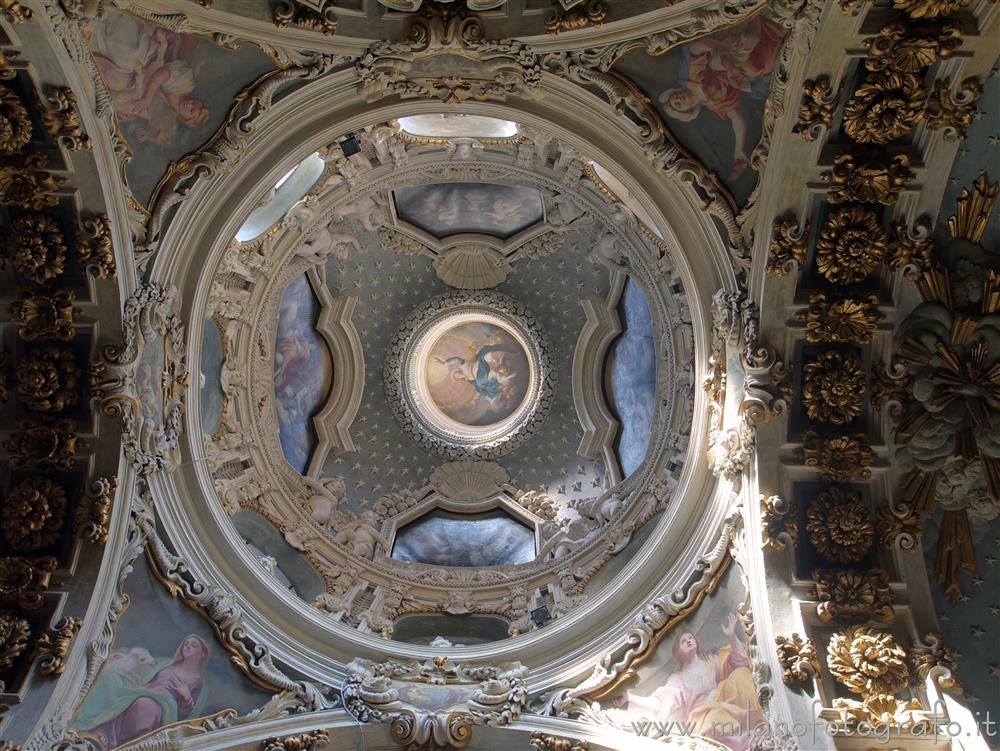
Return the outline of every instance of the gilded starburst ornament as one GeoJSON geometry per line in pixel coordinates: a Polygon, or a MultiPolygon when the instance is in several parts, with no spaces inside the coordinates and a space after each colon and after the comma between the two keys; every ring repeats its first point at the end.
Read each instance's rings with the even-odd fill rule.
{"type": "Polygon", "coordinates": [[[843,121],[844,132],[856,142],[883,144],[906,135],[917,125],[923,116],[927,93],[920,76],[895,69],[888,69],[873,73],[859,85],[845,106],[843,121]]]}
{"type": "Polygon", "coordinates": [[[63,234],[56,220],[47,214],[37,213],[27,213],[16,217],[11,224],[5,241],[2,246],[4,258],[10,260],[19,275],[37,284],[43,284],[61,275],[65,268],[67,249],[63,234]]]}
{"type": "Polygon", "coordinates": [[[836,436],[821,436],[814,431],[806,431],[803,435],[803,446],[800,455],[805,466],[815,469],[820,476],[829,480],[850,480],[857,479],[866,480],[871,477],[871,471],[868,467],[873,463],[875,456],[864,433],[836,436]]]}
{"type": "Polygon", "coordinates": [[[857,571],[813,571],[814,587],[814,597],[818,601],[816,612],[821,621],[826,622],[836,619],[848,621],[866,621],[891,622],[895,616],[892,604],[894,597],[885,570],[875,569],[864,573],[857,571]]]}
{"type": "Polygon", "coordinates": [[[816,262],[819,273],[832,283],[845,285],[860,282],[871,274],[883,260],[888,247],[888,238],[876,213],[867,207],[856,205],[850,205],[832,211],[826,218],[816,243],[816,262]]]}
{"type": "Polygon", "coordinates": [[[878,36],[864,39],[863,43],[869,51],[864,66],[870,71],[894,70],[910,73],[919,73],[940,59],[947,59],[962,43],[959,26],[955,24],[942,24],[922,22],[908,22],[900,20],[888,23],[882,27],[878,36]]]}
{"type": "Polygon", "coordinates": [[[860,358],[856,355],[837,352],[823,352],[803,367],[804,382],[802,392],[802,400],[810,419],[840,425],[847,424],[860,415],[866,382],[866,375],[860,358]]]}
{"type": "Polygon", "coordinates": [[[884,314],[878,308],[879,297],[875,294],[846,297],[833,297],[823,292],[815,292],[810,294],[808,309],[799,313],[798,318],[806,322],[805,337],[809,343],[870,343],[875,330],[884,318],[884,314]]]}
{"type": "Polygon", "coordinates": [[[838,631],[832,635],[828,647],[827,661],[828,669],[835,679],[850,691],[865,696],[880,694],[894,694],[907,686],[908,672],[905,650],[898,645],[891,633],[878,631],[863,625],[856,625],[838,631]]]}
{"type": "Polygon", "coordinates": [[[828,561],[839,563],[855,563],[861,561],[868,553],[874,543],[874,530],[870,513],[858,493],[837,488],[831,488],[818,495],[808,508],[806,528],[809,539],[816,551],[828,561]]]}
{"type": "Polygon", "coordinates": [[[907,183],[914,178],[914,174],[909,168],[910,158],[904,154],[889,155],[881,151],[864,150],[856,152],[845,152],[835,157],[832,168],[821,173],[820,177],[828,185],[827,200],[831,203],[855,202],[889,204],[895,203],[907,183]]]}
{"type": "Polygon", "coordinates": [[[72,290],[62,289],[49,294],[36,294],[14,302],[11,309],[13,320],[21,324],[17,334],[26,341],[32,341],[38,339],[52,339],[62,341],[70,341],[74,335],[74,312],[73,301],[76,295],[72,290]]]}

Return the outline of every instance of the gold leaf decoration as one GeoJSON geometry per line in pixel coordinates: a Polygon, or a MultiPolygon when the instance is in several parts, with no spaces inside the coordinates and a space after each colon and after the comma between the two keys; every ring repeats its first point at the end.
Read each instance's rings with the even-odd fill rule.
{"type": "Polygon", "coordinates": [[[918,550],[918,543],[923,531],[923,525],[919,514],[914,511],[912,507],[906,506],[904,511],[899,513],[887,504],[878,508],[876,512],[876,526],[879,544],[887,548],[892,548],[898,546],[903,550],[911,553],[918,550]]]}
{"type": "Polygon", "coordinates": [[[36,477],[22,481],[6,496],[0,516],[0,526],[4,540],[10,548],[18,552],[31,552],[50,547],[57,541],[64,526],[67,504],[64,487],[44,477],[36,477]]]}
{"type": "Polygon", "coordinates": [[[74,335],[74,305],[75,293],[68,289],[61,289],[49,294],[37,294],[14,302],[11,307],[13,320],[21,324],[17,334],[26,341],[41,339],[52,339],[62,341],[71,341],[74,335]]]}
{"type": "Polygon", "coordinates": [[[3,249],[4,257],[12,261],[15,271],[21,276],[38,284],[43,284],[61,275],[65,268],[67,249],[62,231],[54,218],[46,214],[38,213],[27,213],[16,217],[11,224],[3,249]]]}
{"type": "Polygon", "coordinates": [[[828,669],[835,679],[850,691],[865,696],[876,694],[895,694],[907,685],[908,673],[905,650],[900,647],[890,633],[878,631],[863,625],[856,625],[841,630],[833,634],[828,645],[828,669]]]}
{"type": "Polygon", "coordinates": [[[955,238],[962,238],[974,243],[980,243],[988,223],[989,216],[1000,189],[1000,183],[990,183],[986,173],[982,173],[972,184],[972,190],[963,187],[956,202],[956,212],[948,221],[950,232],[955,238]]]}
{"type": "Polygon", "coordinates": [[[870,275],[884,258],[888,247],[888,238],[877,215],[870,209],[856,204],[834,210],[827,216],[816,242],[816,262],[819,273],[832,283],[845,285],[860,282],[870,275]]]}
{"type": "Polygon", "coordinates": [[[890,254],[886,261],[890,268],[896,270],[912,266],[912,274],[918,274],[930,267],[933,250],[933,242],[931,238],[931,227],[929,218],[925,215],[917,219],[912,229],[902,220],[896,222],[893,228],[893,240],[890,247],[890,254]]]}
{"type": "Polygon", "coordinates": [[[17,392],[28,409],[39,412],[58,412],[79,402],[81,370],[76,363],[76,357],[72,349],[65,347],[47,346],[33,350],[18,363],[16,374],[17,392]]]}
{"type": "Polygon", "coordinates": [[[823,292],[812,292],[810,296],[808,309],[799,313],[798,318],[806,322],[805,337],[807,342],[814,343],[820,342],[841,344],[846,343],[871,343],[874,332],[885,315],[878,309],[878,295],[874,294],[854,297],[831,297],[823,292]]]}
{"type": "Polygon", "coordinates": [[[111,226],[108,217],[104,215],[97,215],[83,221],[82,228],[78,229],[76,238],[79,257],[82,264],[90,271],[100,278],[116,278],[117,270],[112,241],[111,226]]]}
{"type": "Polygon", "coordinates": [[[27,646],[31,631],[28,621],[11,612],[1,612],[0,617],[0,673],[10,670],[18,656],[23,653],[27,646]]]}
{"type": "Polygon", "coordinates": [[[48,86],[46,90],[46,97],[53,107],[42,111],[41,115],[42,121],[48,132],[67,148],[74,151],[91,148],[91,142],[89,136],[84,132],[79,117],[76,97],[72,90],[66,87],[48,86]]]}
{"type": "Polygon", "coordinates": [[[64,673],[66,668],[65,659],[69,653],[70,643],[74,636],[82,626],[82,620],[68,616],[62,618],[42,635],[36,644],[35,656],[39,663],[39,668],[42,673],[48,675],[60,675],[64,673]]]}
{"type": "Polygon", "coordinates": [[[764,550],[780,550],[786,548],[786,540],[794,545],[798,537],[798,529],[792,505],[784,501],[780,496],[774,495],[769,496],[761,495],[760,502],[762,521],[763,546],[764,550]]]}
{"type": "Polygon", "coordinates": [[[275,26],[279,28],[295,27],[321,33],[328,36],[335,34],[338,25],[338,21],[334,11],[334,4],[329,0],[323,0],[319,2],[320,10],[315,10],[301,0],[282,0],[274,8],[272,12],[272,19],[275,26]]]}
{"type": "Polygon", "coordinates": [[[961,44],[960,28],[955,24],[916,23],[901,21],[893,21],[883,26],[878,37],[868,37],[863,42],[869,53],[864,64],[869,71],[896,70],[908,73],[918,73],[940,59],[947,59],[961,44]]]}
{"type": "Polygon", "coordinates": [[[14,154],[19,152],[30,142],[32,135],[32,128],[31,121],[26,108],[17,93],[5,85],[0,84],[0,153],[7,154],[14,154]]]}
{"type": "Polygon", "coordinates": [[[836,619],[887,622],[892,621],[895,615],[892,605],[894,597],[886,572],[880,569],[875,569],[865,573],[854,571],[813,571],[814,587],[814,597],[818,601],[816,612],[821,621],[826,622],[836,619]]]}
{"type": "Polygon", "coordinates": [[[859,85],[845,106],[843,121],[844,132],[856,142],[883,144],[906,135],[917,125],[923,116],[927,93],[919,75],[898,70],[884,70],[872,74],[859,85]]]}
{"type": "Polygon", "coordinates": [[[834,92],[829,76],[820,76],[815,79],[806,80],[803,84],[803,91],[800,103],[798,120],[793,127],[793,132],[798,134],[804,140],[810,142],[815,141],[825,128],[829,128],[838,108],[843,87],[842,82],[834,92]]]}
{"type": "Polygon", "coordinates": [[[872,476],[869,468],[876,456],[868,443],[867,436],[863,433],[848,435],[823,437],[814,431],[806,431],[803,435],[803,446],[800,455],[805,466],[815,469],[822,478],[830,480],[867,480],[872,476]]]}
{"type": "Polygon", "coordinates": [[[894,7],[904,12],[912,18],[934,18],[952,13],[968,5],[971,0],[894,0],[894,7]]]}
{"type": "Polygon", "coordinates": [[[57,565],[56,559],[50,555],[38,558],[8,557],[0,558],[0,598],[3,602],[15,604],[24,609],[35,610],[45,602],[40,592],[48,588],[51,576],[57,565]]]}
{"type": "Polygon", "coordinates": [[[848,423],[860,415],[866,382],[866,376],[859,356],[837,352],[823,352],[803,367],[804,383],[802,390],[802,400],[810,419],[840,425],[848,423]]]}
{"type": "Polygon", "coordinates": [[[566,10],[560,3],[556,3],[555,13],[545,22],[546,30],[550,35],[557,35],[560,31],[602,26],[608,14],[608,9],[606,5],[598,0],[587,0],[587,2],[566,10]]]}
{"type": "Polygon", "coordinates": [[[20,425],[20,431],[13,434],[11,438],[4,442],[4,448],[11,452],[10,465],[13,469],[32,468],[51,468],[64,471],[71,469],[74,463],[74,455],[80,442],[77,436],[73,433],[74,423],[70,420],[62,420],[49,425],[25,421],[20,425]]]}
{"type": "Polygon", "coordinates": [[[832,169],[823,171],[820,176],[828,185],[827,198],[829,203],[859,202],[889,205],[895,202],[908,181],[913,180],[914,174],[909,168],[910,158],[904,154],[890,156],[880,151],[844,152],[835,157],[832,169]]]}
{"type": "Polygon", "coordinates": [[[815,644],[811,638],[804,640],[796,633],[789,636],[778,634],[775,638],[778,661],[783,670],[782,675],[783,682],[788,685],[800,684],[805,683],[818,674],[821,667],[815,644]]]}
{"type": "Polygon", "coordinates": [[[34,12],[29,8],[24,7],[16,0],[0,0],[0,11],[13,23],[20,23],[34,20],[34,12]]]}
{"type": "Polygon", "coordinates": [[[948,78],[936,81],[927,102],[925,117],[928,130],[945,129],[945,138],[949,140],[964,140],[967,134],[967,127],[974,121],[977,111],[976,103],[983,94],[982,84],[976,79],[971,77],[962,81],[957,94],[953,94],[948,78]]]}
{"type": "Polygon", "coordinates": [[[795,266],[801,267],[806,255],[806,249],[809,226],[808,221],[801,228],[794,217],[777,218],[773,224],[773,232],[766,269],[768,273],[778,276],[784,276],[795,266]]]}
{"type": "Polygon", "coordinates": [[[911,676],[911,686],[916,687],[925,680],[933,668],[940,667],[949,671],[953,675],[940,684],[946,688],[953,688],[959,693],[963,692],[954,677],[957,670],[958,653],[945,645],[943,633],[933,632],[926,635],[923,640],[927,646],[911,646],[909,657],[911,676]]]}
{"type": "Polygon", "coordinates": [[[529,747],[530,751],[589,751],[589,742],[585,740],[570,739],[558,736],[549,735],[541,731],[533,731],[529,741],[529,747]]]}
{"type": "Polygon", "coordinates": [[[806,528],[811,543],[818,553],[828,561],[839,563],[854,563],[862,560],[872,547],[874,540],[874,530],[870,515],[858,492],[831,488],[818,495],[808,508],[806,528]]]}
{"type": "Polygon", "coordinates": [[[35,153],[9,159],[0,166],[0,203],[14,205],[37,211],[57,204],[59,198],[56,192],[66,183],[66,177],[55,175],[47,171],[48,161],[44,155],[35,153]]]}
{"type": "Polygon", "coordinates": [[[97,478],[86,491],[74,513],[74,524],[77,535],[82,539],[95,544],[104,544],[108,541],[110,519],[112,503],[117,484],[117,478],[97,478]]]}

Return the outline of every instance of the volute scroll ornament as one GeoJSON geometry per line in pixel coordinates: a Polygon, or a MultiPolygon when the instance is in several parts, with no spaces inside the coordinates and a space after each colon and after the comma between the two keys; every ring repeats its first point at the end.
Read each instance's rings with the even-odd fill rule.
{"type": "Polygon", "coordinates": [[[45,97],[52,108],[42,110],[40,114],[47,131],[61,144],[70,150],[75,151],[91,148],[91,141],[88,135],[84,132],[77,107],[77,97],[69,87],[46,86],[45,91],[45,97]]]}
{"type": "Polygon", "coordinates": [[[780,634],[775,637],[778,660],[783,670],[782,679],[786,685],[804,684],[819,675],[821,666],[816,648],[811,638],[803,640],[796,632],[788,636],[780,634]]]}
{"type": "Polygon", "coordinates": [[[760,501],[762,523],[763,545],[764,550],[784,550],[787,544],[795,545],[798,538],[798,527],[793,505],[776,495],[766,496],[761,494],[760,501]]]}
{"type": "Polygon", "coordinates": [[[42,673],[48,675],[62,675],[66,668],[65,660],[69,652],[71,640],[83,625],[80,619],[68,616],[62,618],[39,638],[35,648],[35,656],[39,663],[39,668],[42,673]]]}
{"type": "Polygon", "coordinates": [[[806,80],[803,84],[803,91],[800,103],[798,120],[793,127],[793,132],[797,134],[804,140],[808,142],[816,141],[825,129],[830,128],[840,103],[840,99],[843,89],[842,81],[835,90],[828,76],[820,76],[815,79],[806,80]]]}
{"type": "Polygon", "coordinates": [[[978,79],[970,77],[962,81],[957,90],[953,93],[949,78],[935,81],[933,89],[928,99],[925,116],[928,130],[944,130],[945,141],[965,140],[967,127],[972,124],[978,111],[976,104],[983,92],[983,85],[978,79]]]}
{"type": "Polygon", "coordinates": [[[800,224],[794,217],[776,218],[773,224],[773,233],[766,268],[768,273],[778,276],[784,276],[796,268],[801,268],[805,260],[809,230],[809,221],[800,224]]]}

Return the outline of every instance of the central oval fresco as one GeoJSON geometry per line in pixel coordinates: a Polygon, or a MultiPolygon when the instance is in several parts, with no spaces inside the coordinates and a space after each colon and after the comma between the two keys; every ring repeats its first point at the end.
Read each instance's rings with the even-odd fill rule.
{"type": "Polygon", "coordinates": [[[384,372],[385,388],[399,423],[425,447],[448,458],[492,458],[513,449],[547,411],[552,379],[545,361],[545,337],[532,314],[521,304],[499,292],[451,292],[434,298],[413,311],[396,334],[384,372]]]}

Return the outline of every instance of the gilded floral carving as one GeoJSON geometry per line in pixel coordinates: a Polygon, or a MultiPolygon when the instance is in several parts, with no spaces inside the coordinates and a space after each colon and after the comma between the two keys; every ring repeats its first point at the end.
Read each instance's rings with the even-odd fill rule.
{"type": "Polygon", "coordinates": [[[917,219],[911,229],[903,219],[893,225],[893,237],[890,247],[890,253],[886,263],[894,270],[911,267],[912,273],[918,274],[930,266],[930,261],[933,250],[933,241],[931,237],[931,226],[929,218],[925,215],[917,219]]]}
{"type": "Polygon", "coordinates": [[[877,294],[861,295],[854,297],[833,297],[823,292],[810,293],[808,309],[799,313],[799,319],[805,321],[805,337],[807,342],[814,343],[820,342],[841,344],[846,343],[866,344],[871,342],[874,332],[885,316],[878,308],[879,299],[877,294]]]}
{"type": "Polygon", "coordinates": [[[793,132],[798,134],[803,140],[811,142],[816,140],[825,128],[829,128],[838,108],[843,87],[842,82],[835,91],[828,76],[820,76],[815,79],[808,79],[803,84],[803,92],[800,102],[798,119],[793,128],[793,132]]]}
{"type": "Polygon", "coordinates": [[[763,546],[764,550],[780,550],[786,548],[786,541],[793,545],[798,541],[798,528],[792,506],[777,495],[765,496],[761,494],[760,501],[762,524],[763,546]]]}
{"type": "Polygon", "coordinates": [[[281,737],[282,736],[271,736],[262,743],[262,751],[312,751],[326,746],[329,740],[329,733],[323,729],[318,729],[303,733],[281,737]]]}
{"type": "Polygon", "coordinates": [[[47,171],[48,161],[44,155],[35,153],[8,159],[0,167],[0,203],[17,205],[23,208],[37,211],[47,207],[57,205],[59,197],[56,193],[66,181],[65,176],[58,176],[47,171]]]}
{"type": "Polygon", "coordinates": [[[41,111],[41,118],[46,130],[64,146],[73,151],[92,148],[89,136],[84,132],[79,116],[76,97],[72,90],[67,87],[49,86],[46,90],[46,98],[53,107],[41,111]]]}
{"type": "Polygon", "coordinates": [[[803,640],[796,632],[790,636],[778,634],[775,638],[777,655],[779,663],[783,670],[782,675],[783,682],[788,685],[803,684],[820,673],[821,666],[815,644],[811,638],[803,640]]]}
{"type": "Polygon", "coordinates": [[[74,421],[64,420],[48,425],[25,421],[21,423],[19,432],[15,432],[10,439],[4,442],[4,448],[11,452],[10,465],[13,469],[32,468],[51,468],[64,471],[72,468],[74,462],[73,458],[79,442],[78,437],[73,433],[74,421]]]}
{"type": "Polygon", "coordinates": [[[529,747],[530,751],[589,751],[589,742],[585,740],[579,740],[566,738],[547,734],[541,731],[533,731],[529,741],[529,747]]]}
{"type": "Polygon", "coordinates": [[[275,26],[279,28],[295,27],[321,33],[328,36],[335,34],[338,22],[334,9],[334,4],[329,0],[320,0],[318,11],[300,0],[281,0],[274,8],[272,12],[272,19],[275,26]]]}
{"type": "Polygon", "coordinates": [[[5,17],[13,23],[20,23],[34,20],[34,12],[29,8],[23,6],[16,0],[0,0],[0,11],[2,11],[5,17]]]}
{"type": "Polygon", "coordinates": [[[0,153],[7,154],[14,154],[19,152],[30,142],[32,135],[32,128],[31,121],[26,108],[17,93],[5,85],[0,84],[0,153]]]}
{"type": "Polygon", "coordinates": [[[87,488],[74,513],[74,525],[77,535],[82,539],[95,544],[105,544],[108,539],[111,510],[114,494],[117,487],[117,478],[98,478],[87,488]]]}
{"type": "Polygon", "coordinates": [[[58,412],[79,402],[81,370],[76,363],[76,356],[70,347],[46,346],[32,350],[19,362],[16,373],[17,392],[26,407],[32,411],[43,412],[58,412]]]}
{"type": "Polygon", "coordinates": [[[36,477],[22,481],[8,493],[4,501],[0,521],[3,539],[12,550],[19,552],[30,552],[51,547],[58,539],[64,525],[67,506],[67,498],[63,487],[47,478],[36,477]]]}
{"type": "Polygon", "coordinates": [[[805,258],[809,225],[807,221],[802,227],[794,217],[777,218],[773,224],[773,232],[766,269],[768,273],[779,276],[785,276],[792,268],[801,266],[805,258]]]}
{"type": "Polygon", "coordinates": [[[832,168],[821,173],[820,177],[828,184],[827,201],[834,204],[855,201],[865,203],[893,204],[906,183],[914,178],[914,174],[909,168],[910,158],[904,154],[889,155],[879,151],[862,150],[855,152],[845,152],[834,157],[832,168]]]}
{"type": "Polygon", "coordinates": [[[869,467],[874,461],[875,455],[868,442],[867,436],[863,433],[848,435],[823,437],[813,431],[806,431],[803,435],[803,446],[801,457],[805,466],[814,468],[821,477],[831,480],[869,479],[871,475],[869,467]]]}
{"type": "Polygon", "coordinates": [[[68,289],[61,289],[48,294],[36,294],[14,302],[11,309],[13,320],[21,324],[17,334],[24,340],[50,339],[69,342],[74,336],[74,305],[75,293],[68,289]]]}
{"type": "Polygon", "coordinates": [[[912,18],[934,18],[952,13],[968,5],[971,0],[894,0],[894,7],[904,12],[912,18]]]}
{"type": "Polygon", "coordinates": [[[858,205],[850,205],[832,211],[826,218],[816,243],[816,262],[819,273],[832,283],[845,285],[860,282],[871,274],[883,259],[888,248],[888,238],[877,214],[869,208],[858,205]]]}
{"type": "Polygon", "coordinates": [[[931,670],[936,667],[944,668],[951,673],[951,677],[944,679],[940,684],[946,688],[954,688],[962,691],[954,677],[957,670],[958,653],[953,649],[945,645],[943,633],[937,632],[931,632],[924,637],[924,644],[916,644],[912,646],[909,653],[910,681],[912,686],[916,686],[925,681],[931,670]]]}
{"type": "Polygon", "coordinates": [[[976,79],[971,77],[962,81],[957,93],[952,92],[950,80],[946,78],[935,82],[927,102],[925,117],[928,130],[944,129],[946,140],[963,140],[966,136],[968,127],[975,118],[978,110],[976,104],[983,92],[982,84],[976,79]]]}
{"type": "Polygon", "coordinates": [[[884,547],[891,548],[898,546],[904,551],[911,552],[918,550],[918,542],[923,532],[921,516],[908,506],[898,511],[887,504],[879,507],[876,512],[876,528],[879,544],[884,547]]]}
{"type": "Polygon", "coordinates": [[[68,616],[60,619],[54,626],[43,633],[36,644],[35,657],[39,662],[39,668],[42,673],[48,675],[60,675],[64,673],[66,668],[65,659],[69,653],[70,643],[82,626],[82,620],[68,616]]]}
{"type": "Polygon", "coordinates": [[[923,116],[927,93],[920,76],[900,70],[888,69],[870,74],[857,88],[845,106],[843,121],[844,132],[856,142],[883,144],[906,135],[917,125],[923,116]]]}
{"type": "Polygon", "coordinates": [[[813,546],[822,557],[829,561],[839,563],[856,563],[866,556],[874,543],[874,529],[870,514],[859,493],[838,488],[831,488],[817,495],[807,510],[806,531],[813,546]]]}
{"type": "Polygon", "coordinates": [[[906,686],[908,681],[908,670],[905,650],[898,645],[891,633],[878,631],[863,625],[855,625],[838,631],[832,635],[828,646],[827,665],[834,678],[851,692],[867,696],[882,694],[894,694],[906,686]]]}
{"type": "Polygon", "coordinates": [[[913,728],[923,719],[920,704],[916,699],[901,699],[888,694],[872,694],[861,701],[839,698],[834,700],[833,705],[836,709],[843,710],[847,726],[854,726],[864,723],[868,728],[901,726],[907,728],[913,728]]]}
{"type": "Polygon", "coordinates": [[[892,604],[894,598],[885,570],[875,569],[864,573],[857,571],[831,571],[817,570],[812,572],[814,583],[814,597],[818,601],[816,612],[821,621],[826,622],[836,619],[888,622],[894,619],[892,604]]]}
{"type": "Polygon", "coordinates": [[[840,425],[850,422],[860,415],[866,382],[866,376],[859,356],[837,352],[823,352],[807,363],[803,369],[804,382],[802,390],[802,400],[810,419],[840,425]]]}
{"type": "Polygon", "coordinates": [[[76,236],[78,253],[81,263],[90,271],[94,273],[100,278],[113,278],[117,277],[117,271],[112,241],[110,221],[106,215],[96,215],[84,221],[76,236]]]}
{"type": "Polygon", "coordinates": [[[0,617],[0,673],[8,671],[13,665],[18,656],[23,653],[27,646],[30,635],[30,627],[28,621],[11,612],[1,612],[0,617]]]}
{"type": "Polygon", "coordinates": [[[3,245],[4,257],[12,261],[15,271],[21,276],[38,284],[43,284],[61,275],[65,268],[67,249],[62,231],[54,217],[40,213],[29,213],[20,215],[13,220],[9,228],[9,232],[3,245]]]}
{"type": "Polygon", "coordinates": [[[7,603],[15,603],[25,609],[33,610],[41,606],[45,600],[39,592],[48,588],[51,574],[55,569],[57,562],[54,557],[45,556],[38,558],[8,557],[0,558],[0,600],[7,603]]]}
{"type": "Polygon", "coordinates": [[[602,26],[608,12],[607,6],[599,0],[587,0],[581,4],[567,9],[557,2],[554,14],[545,22],[546,30],[550,35],[557,35],[560,31],[602,26]]]}
{"type": "Polygon", "coordinates": [[[866,38],[863,42],[869,53],[864,65],[870,71],[894,70],[917,74],[940,59],[947,59],[961,44],[960,28],[956,24],[914,23],[900,20],[888,23],[881,28],[879,36],[866,38]]]}

